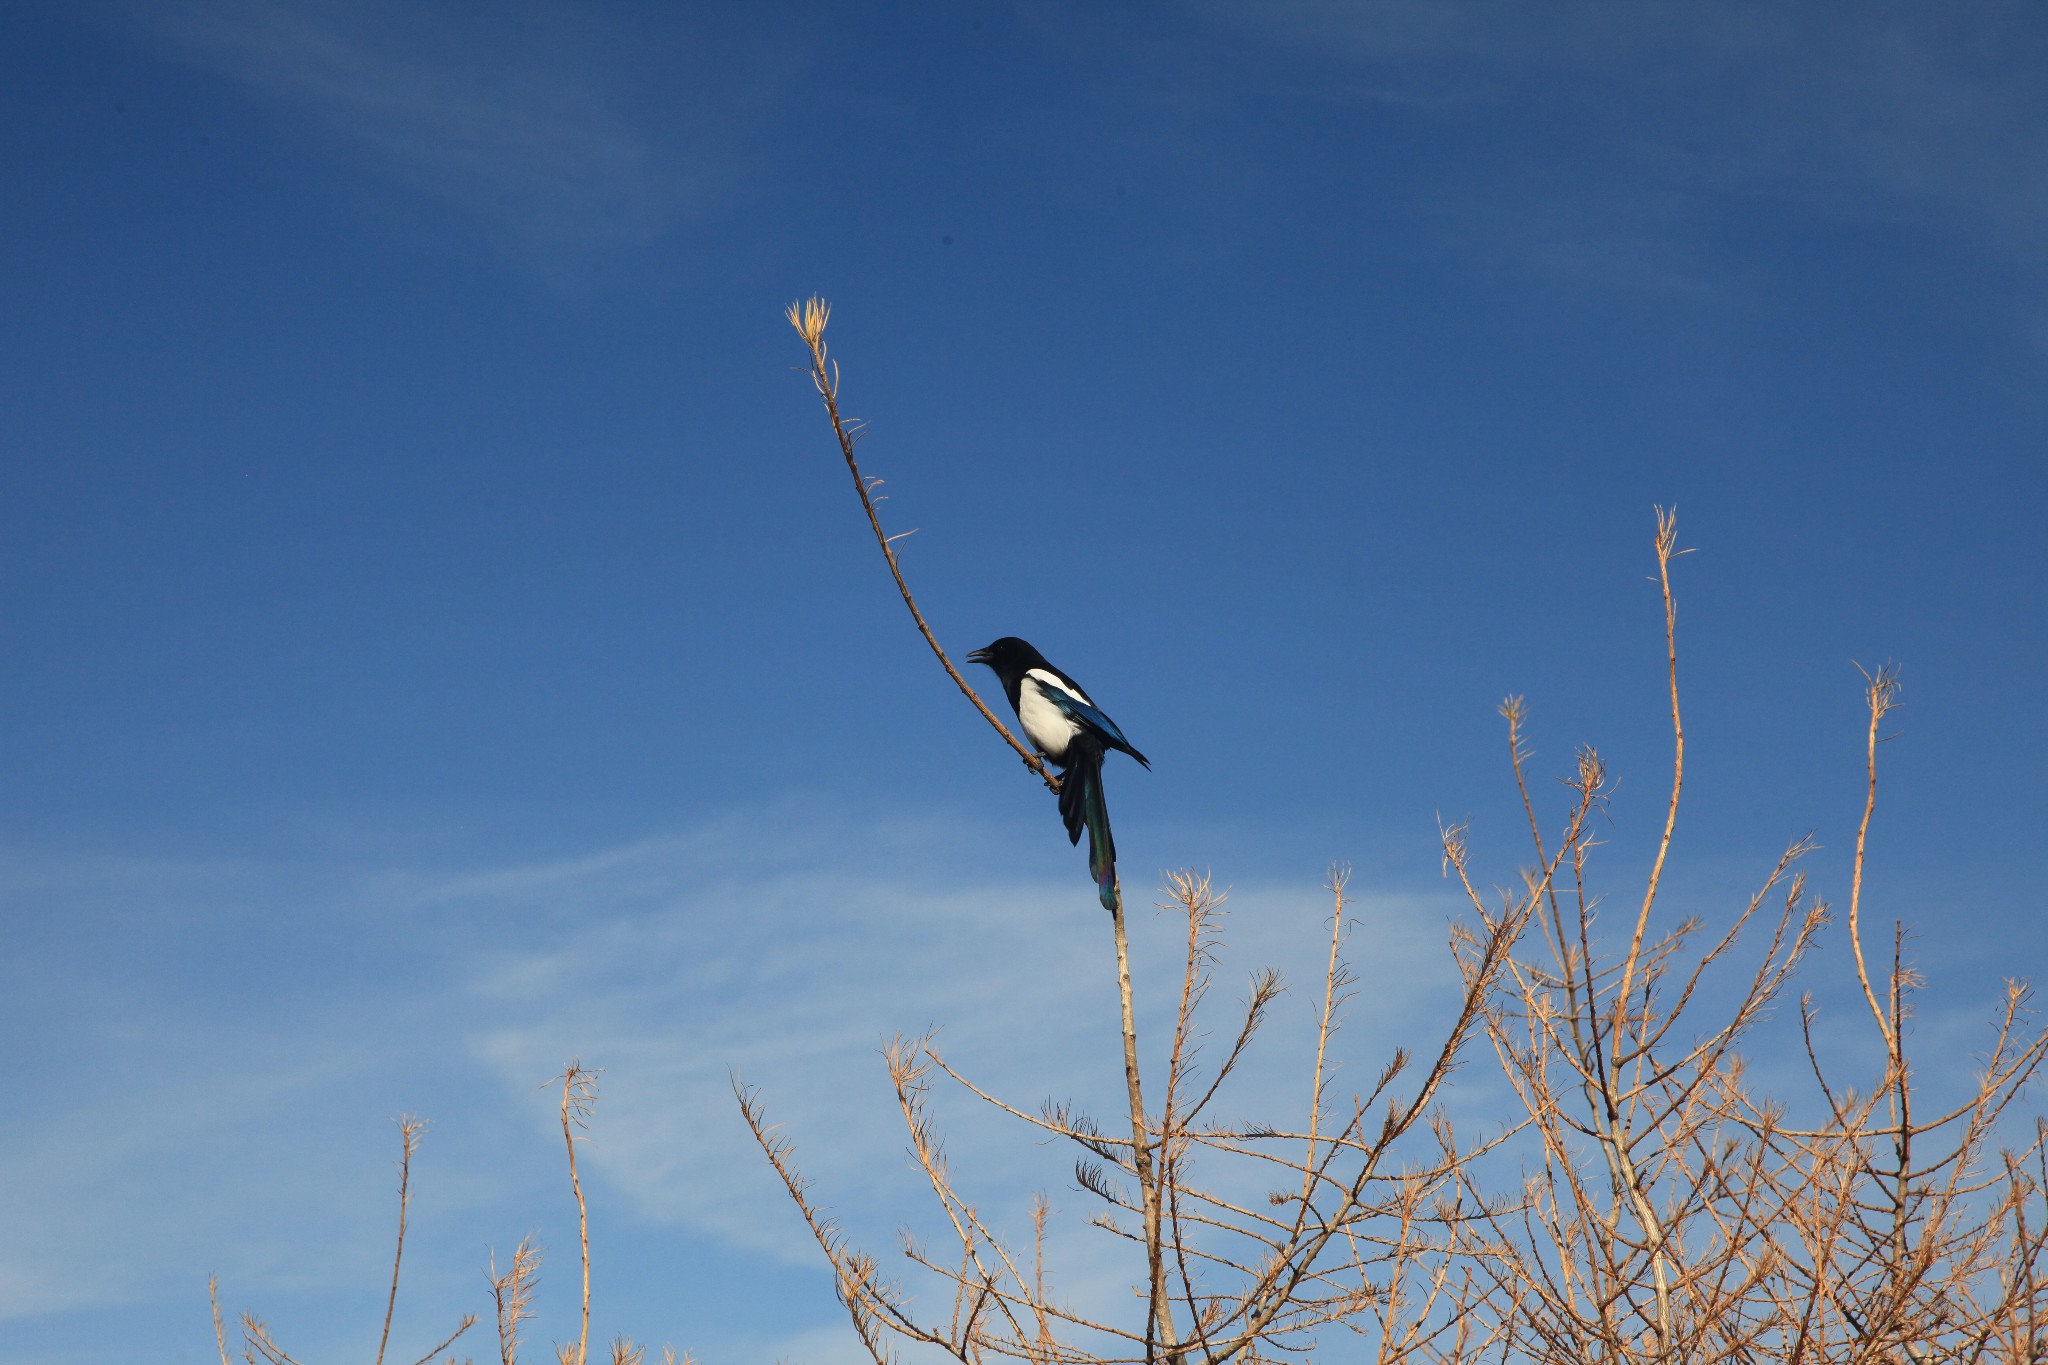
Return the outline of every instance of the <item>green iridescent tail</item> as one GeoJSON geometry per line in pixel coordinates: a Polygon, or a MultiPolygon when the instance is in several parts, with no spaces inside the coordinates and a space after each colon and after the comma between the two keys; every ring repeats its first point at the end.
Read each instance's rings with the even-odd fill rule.
{"type": "Polygon", "coordinates": [[[1069,752],[1058,803],[1071,842],[1078,844],[1084,828],[1089,837],[1089,869],[1098,886],[1099,899],[1106,910],[1113,912],[1118,908],[1114,845],[1110,830],[1102,779],[1103,749],[1089,737],[1077,736],[1069,752]]]}

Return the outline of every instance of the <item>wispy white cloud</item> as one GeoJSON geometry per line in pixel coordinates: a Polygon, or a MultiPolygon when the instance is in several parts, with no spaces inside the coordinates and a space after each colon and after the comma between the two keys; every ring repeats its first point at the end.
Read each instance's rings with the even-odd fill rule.
{"type": "Polygon", "coordinates": [[[322,1092],[339,1090],[363,1064],[360,1054],[298,1047],[257,1059],[245,1039],[211,1038],[185,1021],[154,1019],[117,1076],[46,1074],[24,1130],[0,1141],[9,1192],[0,1221],[6,1232],[0,1256],[0,1320],[157,1300],[167,1278],[191,1284],[212,1270],[245,1275],[258,1268],[272,1286],[312,1285],[374,1244],[341,1247],[276,1238],[254,1248],[245,1238],[266,1222],[276,1230],[335,1227],[345,1202],[360,1193],[360,1176],[380,1177],[374,1166],[349,1170],[346,1133],[319,1124],[295,1125],[292,1118],[327,1113],[322,1092]],[[192,1261],[172,1265],[166,1253],[175,1248],[192,1261]]]}
{"type": "Polygon", "coordinates": [[[1442,113],[1470,132],[1510,109],[1516,126],[1551,129],[1542,148],[1504,134],[1515,155],[1490,160],[1466,148],[1443,166],[1444,197],[1430,208],[1456,224],[1464,238],[1579,282],[1604,274],[1625,288],[1698,293],[1723,275],[1711,242],[1732,207],[1777,203],[1824,220],[1921,222],[2031,270],[2048,246],[2048,96],[2036,75],[2048,52],[2048,29],[2026,5],[1979,6],[1966,10],[1910,5],[1633,4],[1596,0],[1533,8],[1500,0],[1291,1],[1251,8],[1187,0],[1204,19],[1306,60],[1325,75],[1308,88],[1442,113]]]}
{"type": "MultiPolygon", "coordinates": [[[[907,1190],[899,1118],[877,1053],[885,1037],[937,1030],[946,1053],[1026,1108],[1051,1095],[1114,1113],[1121,1082],[1113,968],[1105,920],[1068,886],[992,885],[809,869],[739,882],[721,877],[709,894],[673,862],[673,843],[582,864],[601,880],[622,887],[614,913],[580,917],[572,931],[488,953],[470,966],[469,989],[519,1020],[476,1032],[467,1045],[514,1092],[560,1062],[566,1045],[608,1065],[606,1138],[593,1146],[593,1165],[630,1194],[644,1215],[687,1225],[731,1243],[808,1264],[814,1254],[794,1217],[762,1218],[762,1200],[779,1198],[755,1144],[735,1118],[728,1076],[754,1084],[843,1215],[883,1217],[907,1190]]],[[[1450,981],[1440,906],[1382,895],[1357,906],[1380,966],[1402,965],[1359,1009],[1357,1042],[1390,1053],[1410,1014],[1441,998],[1450,981]]],[[[1220,1002],[1250,963],[1284,962],[1303,978],[1318,971],[1327,899],[1313,887],[1238,891],[1220,1002]]],[[[1166,990],[1177,981],[1175,924],[1141,916],[1139,969],[1163,994],[1153,1005],[1155,1030],[1166,990]]],[[[1020,1202],[1037,1183],[1062,1177],[1066,1153],[1047,1165],[1028,1137],[987,1173],[1020,1202]]],[[[525,897],[536,905],[565,891],[552,869],[535,868],[482,892],[502,908],[525,897]]],[[[1009,1122],[975,1103],[960,1107],[977,1151],[1000,1152],[1009,1122]]],[[[1248,1086],[1254,1098],[1271,1102],[1279,1070],[1248,1086]]]]}
{"type": "MultiPolygon", "coordinates": [[[[0,1020],[13,1040],[9,1092],[24,1097],[0,1130],[0,1164],[11,1192],[0,1215],[0,1316],[19,1320],[197,1300],[207,1270],[221,1271],[233,1305],[297,1296],[299,1328],[389,1269],[389,1114],[418,1109],[437,1121],[417,1180],[411,1312],[445,1313],[475,1296],[482,1243],[505,1247],[536,1225],[556,1253],[542,1311],[563,1320],[561,1258],[573,1244],[550,1077],[570,1056],[606,1070],[583,1167],[604,1246],[637,1235],[659,1255],[604,1258],[605,1302],[666,1302],[690,1257],[758,1265],[769,1278],[812,1272],[821,1322],[831,1309],[814,1247],[734,1110],[729,1072],[753,1084],[846,1231],[885,1258],[903,1226],[942,1245],[935,1207],[913,1168],[877,1050],[883,1037],[935,1029],[949,1061],[1022,1109],[1068,1099],[1110,1121],[1119,1110],[1121,1062],[1108,926],[1079,874],[1049,884],[981,879],[962,867],[996,865],[1004,831],[929,824],[857,829],[756,810],[715,826],[561,856],[434,868],[386,855],[194,865],[0,859],[0,893],[39,939],[0,969],[0,1020]]],[[[995,1225],[1021,1233],[1033,1193],[1051,1195],[1057,1291],[1080,1308],[1117,1312],[1131,1269],[1073,1185],[1071,1153],[940,1080],[933,1101],[960,1183],[995,1225]]],[[[1274,1120],[1303,1110],[1330,903],[1314,886],[1245,886],[1233,890],[1210,1022],[1222,1033],[1250,968],[1277,964],[1294,984],[1217,1118],[1274,1120]]],[[[1456,987],[1444,944],[1447,900],[1361,889],[1347,950],[1361,981],[1332,1054],[1340,1096],[1362,1087],[1398,1046],[1427,1055],[1449,1018],[1456,987]]],[[[1155,1059],[1178,980],[1179,927],[1140,908],[1132,915],[1145,1036],[1155,1059]]],[[[674,1323],[659,1328],[832,1360],[840,1332],[790,1324],[791,1341],[767,1341],[760,1321],[674,1323]]],[[[1510,1110],[1482,1047],[1459,1075],[1449,1104],[1475,1132],[1510,1110]]]]}
{"type": "MultiPolygon", "coordinates": [[[[572,1056],[607,1070],[584,1172],[604,1219],[627,1219],[715,1253],[816,1269],[816,1253],[734,1110],[728,1069],[754,1083],[847,1228],[880,1252],[928,1203],[904,1157],[900,1121],[876,1051],[884,1036],[937,1029],[948,1058],[1023,1108],[1055,1095],[1113,1114],[1121,1080],[1108,926],[1081,875],[1054,884],[992,883],[960,872],[963,855],[996,833],[913,825],[767,842],[788,821],[755,813],[732,823],[559,858],[433,870],[377,857],[181,866],[13,860],[0,866],[0,888],[45,926],[35,969],[6,972],[12,1021],[31,1020],[51,1046],[25,1122],[0,1131],[0,1161],[30,1192],[9,1202],[0,1250],[0,1315],[19,1317],[185,1298],[215,1268],[241,1303],[361,1286],[388,1252],[387,1115],[417,1108],[436,1120],[420,1183],[422,1237],[445,1227],[459,1257],[517,1238],[541,1207],[560,1215],[559,1137],[544,1080],[572,1056]],[[262,990],[217,959],[267,935],[246,965],[262,990]]],[[[1055,1235],[1077,1300],[1117,1293],[1114,1246],[1079,1224],[1088,1211],[1068,1192],[1072,1154],[1045,1145],[969,1096],[939,1097],[961,1172],[1000,1222],[1020,1224],[1030,1194],[1047,1189],[1070,1224],[1055,1235]]],[[[1249,965],[1279,960],[1301,981],[1243,1091],[1246,1108],[1299,1103],[1297,1052],[1319,963],[1327,898],[1312,888],[1239,888],[1216,999],[1223,1013],[1249,965]]],[[[1374,990],[1357,1002],[1345,1052],[1369,1072],[1427,1019],[1447,983],[1441,904],[1367,895],[1354,948],[1370,956],[1374,990]]],[[[1175,925],[1139,910],[1134,919],[1154,1038],[1175,977],[1175,925]]],[[[608,1279],[670,1273],[612,1265],[608,1279]]]]}
{"type": "MultiPolygon", "coordinates": [[[[1107,923],[1079,886],[963,886],[806,873],[750,886],[713,940],[702,917],[656,908],[581,929],[573,939],[504,955],[480,976],[478,989],[523,995],[528,1017],[472,1039],[478,1054],[516,1093],[575,1036],[608,1065],[605,1116],[590,1165],[646,1215],[797,1266],[816,1266],[819,1255],[732,1108],[728,1067],[753,1084],[833,1215],[857,1242],[887,1257],[901,1227],[942,1245],[938,1208],[905,1156],[906,1136],[877,1051],[884,1036],[938,1029],[941,1051],[980,1084],[1029,1112],[1048,1099],[1069,1100],[1113,1124],[1122,1088],[1114,968],[1107,923]]],[[[1096,1209],[1072,1187],[1075,1155],[938,1078],[934,1102],[959,1181],[994,1225],[1021,1235],[1032,1194],[1051,1193],[1059,1216],[1048,1243],[1064,1297],[1086,1310],[1114,1316],[1128,1291],[1129,1265],[1114,1240],[1085,1224],[1096,1209]]],[[[1227,1102],[1231,1117],[1298,1115],[1305,1106],[1312,1049],[1308,1040],[1327,941],[1328,896],[1313,888],[1242,888],[1234,894],[1210,1027],[1226,1034],[1243,979],[1253,964],[1281,964],[1296,985],[1227,1102]]],[[[1332,1061],[1351,1070],[1339,1094],[1374,1074],[1399,1045],[1423,1046],[1448,1014],[1452,975],[1443,942],[1445,904],[1369,894],[1352,905],[1357,931],[1350,948],[1372,983],[1353,1000],[1332,1061]]],[[[1135,972],[1150,998],[1143,1030],[1156,1054],[1178,980],[1179,923],[1139,911],[1135,972]]]]}
{"type": "Polygon", "coordinates": [[[314,132],[340,160],[357,191],[450,210],[500,250],[533,262],[628,250],[652,243],[715,203],[732,188],[748,113],[775,97],[789,59],[763,44],[726,39],[714,53],[684,16],[673,16],[655,32],[617,32],[600,12],[527,4],[464,10],[379,3],[274,4],[259,0],[189,0],[122,10],[130,27],[168,54],[228,81],[266,102],[290,126],[314,132]]]}

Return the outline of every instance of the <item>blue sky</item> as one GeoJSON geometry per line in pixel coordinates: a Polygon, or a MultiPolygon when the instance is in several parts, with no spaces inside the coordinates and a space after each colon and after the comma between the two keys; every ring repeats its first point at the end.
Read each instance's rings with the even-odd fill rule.
{"type": "MultiPolygon", "coordinates": [[[[92,2],[16,4],[0,16],[0,707],[1,1010],[11,1102],[0,1120],[0,1363],[204,1357],[206,1274],[310,1357],[371,1350],[391,1219],[390,1114],[435,1120],[419,1165],[405,1343],[480,1303],[482,1249],[536,1230],[549,1246],[541,1335],[568,1331],[573,1230],[542,1082],[571,1056],[608,1069],[591,1152],[600,1327],[734,1361],[846,1359],[830,1290],[731,1111],[727,1067],[759,1083],[853,1226],[887,1249],[905,1178],[871,1049],[884,1033],[942,1027],[951,1051],[1027,1100],[1108,1085],[1114,1000],[1100,910],[1049,805],[932,667],[881,573],[780,310],[815,290],[836,305],[831,339],[927,615],[955,651],[1020,633],[1083,680],[1156,764],[1108,776],[1127,888],[1189,864],[1234,887],[1232,968],[1314,951],[1326,865],[1354,862],[1376,985],[1353,1037],[1365,1059],[1408,1037],[1447,978],[1435,820],[1471,818],[1481,863],[1506,882],[1518,863],[1496,703],[1527,693],[1539,773],[1595,742],[1622,779],[1606,853],[1618,895],[1650,851],[1667,757],[1650,509],[1675,504],[1691,774],[1673,900],[1711,917],[1809,829],[1823,892],[1840,900],[1862,783],[1858,662],[1904,667],[1871,875],[1872,913],[1916,925],[1932,1037],[2005,973],[2040,974],[2048,487],[2048,19],[2032,6],[1504,4],[406,5],[92,2]]],[[[1064,1158],[1019,1142],[988,1158],[995,1190],[1065,1189],[1064,1158]]],[[[1842,985],[1838,938],[1808,973],[1824,1001],[1842,985]]]]}

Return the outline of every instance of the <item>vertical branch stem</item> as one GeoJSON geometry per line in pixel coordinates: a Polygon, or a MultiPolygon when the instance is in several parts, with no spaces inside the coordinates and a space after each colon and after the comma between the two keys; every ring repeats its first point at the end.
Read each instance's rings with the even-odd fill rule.
{"type": "Polygon", "coordinates": [[[1148,1323],[1146,1337],[1146,1361],[1157,1359],[1155,1347],[1164,1346],[1168,1359],[1177,1359],[1177,1340],[1168,1299],[1161,1231],[1161,1193],[1142,1095],[1124,910],[1120,882],[1116,886],[1116,904],[1112,914],[1116,950],[1127,1095],[1132,1127],[1134,1164],[1141,1193],[1148,1267],[1148,1323]]]}
{"type": "Polygon", "coordinates": [[[564,1073],[560,1114],[573,1193],[578,1209],[581,1264],[581,1326],[575,1365],[586,1365],[590,1317],[590,1267],[587,1206],[580,1182],[576,1153],[576,1139],[573,1129],[587,1112],[592,1098],[593,1074],[582,1069],[578,1062],[572,1061],[564,1073]]]}
{"type": "Polygon", "coordinates": [[[1895,1035],[1896,1020],[1890,1019],[1877,997],[1867,971],[1860,930],[1861,892],[1866,862],[1867,836],[1873,819],[1877,784],[1876,750],[1881,722],[1897,699],[1897,670],[1887,665],[1873,674],[1865,673],[1868,720],[1866,750],[1866,802],[1857,833],[1849,906],[1849,931],[1860,985],[1885,1042],[1891,1062],[1897,1065],[1898,1041],[1895,1035]]]}
{"type": "Polygon", "coordinates": [[[1675,640],[1675,604],[1669,576],[1670,561],[1675,555],[1675,513],[1657,508],[1658,531],[1655,543],[1664,608],[1667,643],[1667,670],[1674,749],[1673,773],[1665,823],[1616,997],[1616,1025],[1611,1034],[1615,1065],[1620,1065],[1628,998],[1639,961],[1649,917],[1658,893],[1662,873],[1673,838],[1683,784],[1685,742],[1680,706],[1675,640]]]}
{"type": "MultiPolygon", "coordinates": [[[[791,304],[785,315],[809,351],[811,377],[824,405],[866,517],[899,592],[921,636],[964,696],[1050,790],[1059,791],[1060,783],[1043,758],[1020,742],[966,681],[939,644],[910,591],[893,547],[894,539],[882,528],[873,493],[878,481],[862,473],[855,454],[858,432],[845,421],[837,405],[838,373],[827,352],[824,336],[830,307],[815,296],[803,304],[791,304]]],[[[1125,916],[1119,883],[1112,912],[1117,962],[1126,1079],[1134,1147],[1134,1166],[1142,1194],[1149,1284],[1146,1360],[1154,1360],[1162,1344],[1170,1360],[1180,1355],[1167,1289],[1162,1233],[1162,1177],[1146,1119],[1140,1078],[1125,916]]]]}
{"type": "Polygon", "coordinates": [[[409,1170],[411,1158],[417,1150],[424,1121],[408,1114],[397,1121],[402,1142],[399,1220],[392,1278],[376,1362],[382,1365],[393,1319],[399,1282],[409,1203],[409,1170]]]}
{"type": "Polygon", "coordinates": [[[218,1351],[222,1365],[231,1365],[226,1348],[224,1329],[217,1288],[217,1276],[210,1276],[208,1285],[210,1304],[218,1351]]]}
{"type": "MultiPolygon", "coordinates": [[[[1670,563],[1676,554],[1675,512],[1658,507],[1655,545],[1666,629],[1668,694],[1674,743],[1673,769],[1665,822],[1614,999],[1614,1016],[1609,1031],[1609,1069],[1599,1079],[1603,1094],[1599,1130],[1618,1184],[1645,1236],[1655,1287],[1658,1343],[1656,1357],[1667,1359],[1674,1346],[1668,1239],[1629,1153],[1629,1134],[1621,1114],[1620,1075],[1624,1053],[1630,1046],[1629,1003],[1651,915],[1672,841],[1683,788],[1685,742],[1681,711],[1675,638],[1675,602],[1670,579],[1670,563]]],[[[1649,1002],[1645,1000],[1643,1034],[1648,1032],[1649,1002]]]]}
{"type": "Polygon", "coordinates": [[[1295,1235],[1300,1233],[1310,1215],[1318,1170],[1317,1161],[1322,1111],[1325,1093],[1325,1070],[1339,988],[1348,870],[1337,866],[1326,885],[1334,897],[1330,949],[1326,968],[1325,989],[1319,1014],[1316,1053],[1312,1079],[1311,1111],[1308,1117],[1307,1150],[1302,1160],[1303,1185],[1294,1226],[1295,1235]]]}

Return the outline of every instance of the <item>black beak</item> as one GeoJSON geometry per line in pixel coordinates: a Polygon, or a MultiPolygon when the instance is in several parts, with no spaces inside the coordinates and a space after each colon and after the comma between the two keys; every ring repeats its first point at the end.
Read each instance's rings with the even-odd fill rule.
{"type": "Polygon", "coordinates": [[[968,662],[985,665],[989,664],[989,650],[985,647],[970,652],[966,657],[968,662]]]}

